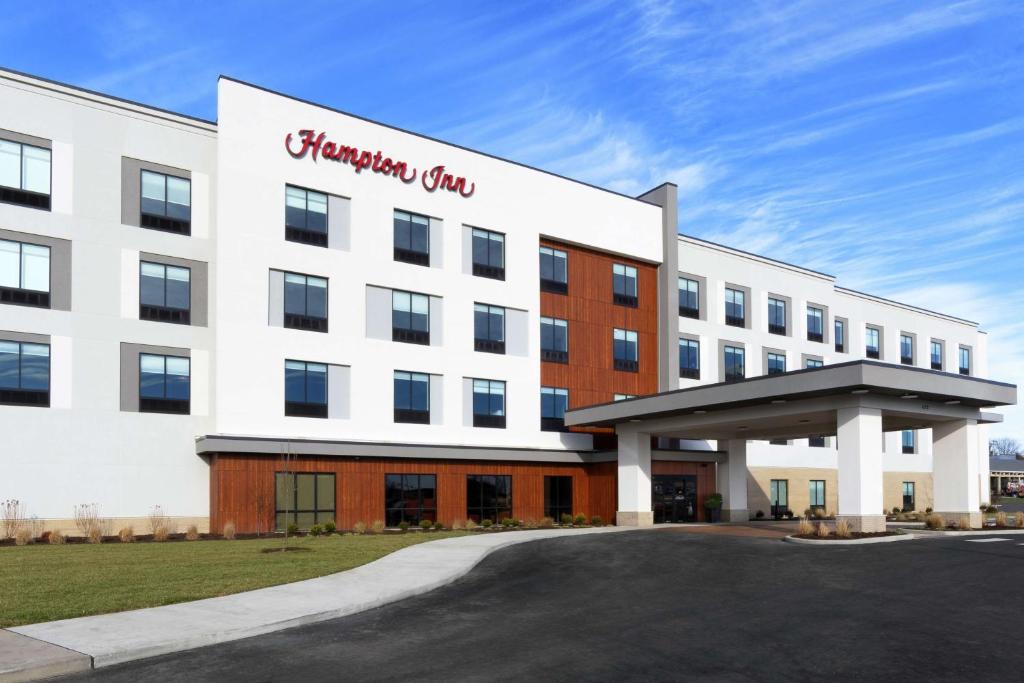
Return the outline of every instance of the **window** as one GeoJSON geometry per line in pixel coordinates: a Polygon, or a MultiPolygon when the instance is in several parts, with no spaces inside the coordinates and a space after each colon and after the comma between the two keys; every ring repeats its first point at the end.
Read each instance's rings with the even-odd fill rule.
{"type": "Polygon", "coordinates": [[[903,454],[912,454],[916,452],[916,445],[915,430],[903,430],[901,433],[901,449],[903,454]]]}
{"type": "Polygon", "coordinates": [[[805,358],[805,368],[811,369],[814,368],[820,368],[824,366],[823,360],[819,359],[811,358],[805,358]]]}
{"type": "Polygon", "coordinates": [[[784,354],[769,352],[767,355],[767,374],[772,375],[781,374],[786,372],[786,358],[784,354]]]}
{"type": "Polygon", "coordinates": [[[385,474],[385,516],[387,526],[397,526],[404,521],[414,526],[419,524],[421,520],[436,521],[436,474],[385,474]]]}
{"type": "Polygon", "coordinates": [[[428,374],[394,371],[394,422],[399,423],[430,424],[430,379],[428,374]]]}
{"type": "Polygon", "coordinates": [[[880,357],[879,337],[879,332],[878,328],[868,327],[865,330],[865,353],[868,358],[877,359],[880,357]]]}
{"type": "Polygon", "coordinates": [[[505,235],[497,232],[474,228],[472,232],[472,263],[473,275],[501,280],[505,280],[504,250],[505,244],[505,235]]]}
{"type": "Polygon", "coordinates": [[[834,343],[836,352],[845,352],[845,322],[841,320],[836,320],[834,323],[834,330],[835,336],[834,343]]]}
{"type": "Polygon", "coordinates": [[[745,317],[744,292],[726,287],[725,294],[725,308],[726,324],[732,326],[741,327],[745,327],[745,317]]]}
{"type": "Polygon", "coordinates": [[[903,511],[912,511],[916,508],[915,497],[915,482],[903,482],[903,493],[902,497],[903,501],[903,511]]]}
{"type": "Polygon", "coordinates": [[[636,395],[628,394],[623,394],[617,393],[613,395],[613,401],[617,402],[619,401],[633,399],[637,397],[636,395]]]}
{"type": "Polygon", "coordinates": [[[189,235],[191,214],[190,199],[190,180],[147,170],[141,170],[141,210],[140,223],[142,227],[189,235]]]}
{"type": "Polygon", "coordinates": [[[825,480],[810,480],[809,485],[809,506],[812,511],[820,509],[824,510],[826,504],[825,491],[825,480]]]}
{"type": "Polygon", "coordinates": [[[768,324],[769,332],[773,334],[782,335],[786,335],[786,301],[774,298],[768,298],[768,324]]]}
{"type": "Polygon", "coordinates": [[[394,290],[392,294],[392,341],[426,345],[430,345],[429,316],[429,297],[426,295],[394,290]]]}
{"type": "Polygon", "coordinates": [[[467,475],[467,518],[479,523],[486,518],[496,523],[512,516],[512,477],[508,475],[467,475]]]}
{"type": "Polygon", "coordinates": [[[943,347],[942,342],[933,340],[930,345],[930,365],[932,370],[943,370],[943,365],[942,359],[943,355],[943,347]]]}
{"type": "Polygon", "coordinates": [[[541,430],[546,431],[565,431],[564,414],[568,405],[568,390],[563,388],[541,387],[541,430]]]}
{"type": "Polygon", "coordinates": [[[679,315],[685,317],[696,319],[700,317],[699,304],[699,282],[688,278],[678,277],[679,301],[679,315]]]}
{"type": "Polygon", "coordinates": [[[142,261],[140,265],[140,319],[190,325],[190,268],[173,266],[142,261]]]}
{"type": "Polygon", "coordinates": [[[567,269],[567,255],[564,251],[542,246],[540,250],[540,287],[542,291],[562,294],[566,294],[568,290],[567,269]]]}
{"type": "Polygon", "coordinates": [[[913,365],[913,337],[905,334],[901,334],[900,339],[900,351],[901,363],[905,365],[913,365]]]}
{"type": "Polygon", "coordinates": [[[50,402],[50,346],[45,344],[0,340],[0,404],[47,407],[50,402]]]}
{"type": "Polygon", "coordinates": [[[773,517],[781,517],[788,508],[788,480],[772,479],[770,482],[770,497],[771,513],[773,517]]]}
{"type": "Polygon", "coordinates": [[[790,445],[789,440],[785,439],[769,439],[769,444],[773,445],[782,446],[786,446],[790,445]]]}
{"type": "Polygon", "coordinates": [[[820,342],[824,341],[823,329],[824,331],[824,313],[822,309],[814,307],[807,307],[807,338],[809,341],[820,342]]]}
{"type": "Polygon", "coordinates": [[[824,448],[827,444],[825,436],[813,436],[808,438],[808,443],[809,447],[813,447],[824,448]]]}
{"type": "Polygon", "coordinates": [[[638,372],[638,361],[637,332],[628,330],[613,329],[613,362],[615,370],[634,372],[638,372]]]}
{"type": "Polygon", "coordinates": [[[959,347],[959,374],[964,375],[970,375],[971,371],[970,356],[970,349],[967,347],[959,347]]]}
{"type": "Polygon", "coordinates": [[[190,414],[190,358],[149,354],[140,354],[139,411],[144,412],[181,414],[190,414]]]}
{"type": "Polygon", "coordinates": [[[631,307],[637,307],[638,303],[637,290],[637,270],[635,267],[619,264],[613,264],[613,300],[615,304],[631,307]]]}
{"type": "Polygon", "coordinates": [[[700,379],[699,342],[695,340],[687,339],[679,339],[679,376],[684,378],[695,379],[700,379]]]}
{"type": "Polygon", "coordinates": [[[485,352],[501,354],[505,354],[505,308],[478,303],[474,305],[474,318],[475,350],[485,352]]]}
{"type": "Polygon", "coordinates": [[[745,377],[745,353],[743,348],[731,346],[724,346],[724,374],[726,382],[740,380],[745,377]]]}
{"type": "Polygon", "coordinates": [[[545,361],[563,363],[568,363],[567,330],[567,321],[546,317],[540,317],[541,329],[541,359],[545,361]]]}
{"type": "Polygon", "coordinates": [[[327,291],[328,281],[323,278],[285,272],[284,277],[284,327],[322,332],[328,332],[327,305],[327,291]]]}
{"type": "Polygon", "coordinates": [[[301,361],[285,360],[285,416],[326,418],[328,413],[328,365],[301,361]]]}
{"type": "Polygon", "coordinates": [[[429,232],[430,222],[428,217],[395,210],[394,215],[394,260],[418,265],[429,266],[430,262],[429,253],[429,232]]]}
{"type": "Polygon", "coordinates": [[[286,189],[285,223],[286,229],[286,240],[301,243],[324,247],[328,246],[328,199],[326,194],[288,185],[286,189]]]}
{"type": "Polygon", "coordinates": [[[51,174],[51,150],[8,140],[0,140],[0,202],[47,210],[51,208],[50,186],[51,174]]]}
{"type": "Polygon", "coordinates": [[[562,515],[572,515],[572,476],[544,476],[544,515],[559,523],[562,515]]]}
{"type": "Polygon", "coordinates": [[[505,428],[506,424],[505,405],[505,381],[479,379],[473,379],[473,427],[505,428]]]}
{"type": "Polygon", "coordinates": [[[275,528],[280,531],[287,529],[288,525],[295,524],[302,530],[307,530],[315,524],[322,524],[335,520],[335,475],[324,473],[295,473],[275,472],[275,528]]]}
{"type": "Polygon", "coordinates": [[[50,247],[0,239],[0,303],[5,303],[45,308],[50,308],[50,247]]]}

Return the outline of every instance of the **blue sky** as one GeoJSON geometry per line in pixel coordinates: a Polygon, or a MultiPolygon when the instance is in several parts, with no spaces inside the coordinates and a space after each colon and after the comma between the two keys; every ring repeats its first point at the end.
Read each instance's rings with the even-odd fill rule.
{"type": "MultiPolygon", "coordinates": [[[[680,185],[680,231],[838,275],[839,284],[979,321],[990,334],[990,375],[1013,382],[1024,380],[1024,275],[1024,2],[654,2],[463,2],[452,3],[38,2],[8,6],[0,31],[0,65],[207,118],[216,118],[216,78],[220,73],[635,195],[667,179],[680,185]]],[[[1024,412],[1013,409],[996,433],[1024,438],[1024,412]]]]}

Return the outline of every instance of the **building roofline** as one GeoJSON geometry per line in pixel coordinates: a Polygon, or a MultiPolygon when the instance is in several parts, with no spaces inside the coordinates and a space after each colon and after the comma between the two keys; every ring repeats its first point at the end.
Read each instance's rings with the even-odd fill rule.
{"type": "Polygon", "coordinates": [[[975,327],[979,326],[978,322],[965,319],[898,301],[848,288],[837,285],[835,288],[837,292],[874,300],[885,303],[902,307],[917,312],[935,316],[955,322],[969,325],[975,327]]]}
{"type": "Polygon", "coordinates": [[[639,198],[551,171],[536,167],[517,161],[406,129],[333,107],[278,91],[259,85],[222,74],[218,78],[284,98],[385,128],[484,157],[513,165],[617,196],[650,206],[656,206],[639,198]]]}
{"type": "Polygon", "coordinates": [[[768,262],[776,265],[780,265],[799,272],[834,281],[836,276],[818,271],[769,257],[735,248],[726,245],[679,232],[677,236],[679,240],[684,241],[688,240],[696,242],[745,257],[768,262]]]}
{"type": "Polygon", "coordinates": [[[124,98],[36,75],[23,72],[5,67],[0,67],[0,78],[5,77],[41,87],[47,87],[52,90],[58,88],[70,91],[65,93],[98,101],[106,104],[123,108],[131,108],[144,113],[161,118],[191,125],[198,123],[203,124],[202,128],[216,132],[217,128],[217,122],[124,98]]]}

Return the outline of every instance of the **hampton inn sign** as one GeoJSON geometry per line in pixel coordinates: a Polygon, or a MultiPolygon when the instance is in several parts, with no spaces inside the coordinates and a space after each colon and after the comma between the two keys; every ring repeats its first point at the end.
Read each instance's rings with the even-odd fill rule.
{"type": "Polygon", "coordinates": [[[308,129],[300,129],[298,133],[298,150],[293,148],[293,135],[289,132],[285,138],[285,146],[289,154],[294,158],[302,158],[308,155],[315,163],[318,157],[332,161],[350,164],[357,174],[368,168],[372,172],[399,179],[405,184],[413,183],[419,175],[423,188],[430,193],[439,189],[455,192],[464,197],[471,197],[475,191],[475,182],[467,183],[466,178],[455,176],[447,172],[445,165],[437,165],[420,175],[416,168],[410,168],[407,162],[393,159],[386,156],[379,150],[374,153],[325,139],[326,133],[308,129]]]}

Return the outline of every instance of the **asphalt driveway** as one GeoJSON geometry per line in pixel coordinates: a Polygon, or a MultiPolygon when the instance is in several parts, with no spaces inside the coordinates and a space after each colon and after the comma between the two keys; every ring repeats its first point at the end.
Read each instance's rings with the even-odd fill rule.
{"type": "Polygon", "coordinates": [[[831,681],[844,680],[954,681],[1018,679],[1019,665],[1012,656],[1024,593],[1024,537],[980,543],[954,538],[840,548],[806,548],[774,539],[665,530],[533,542],[497,552],[457,583],[432,593],[351,617],[216,646],[95,671],[75,680],[140,681],[369,681],[413,678],[420,681],[575,680],[831,681]]]}

